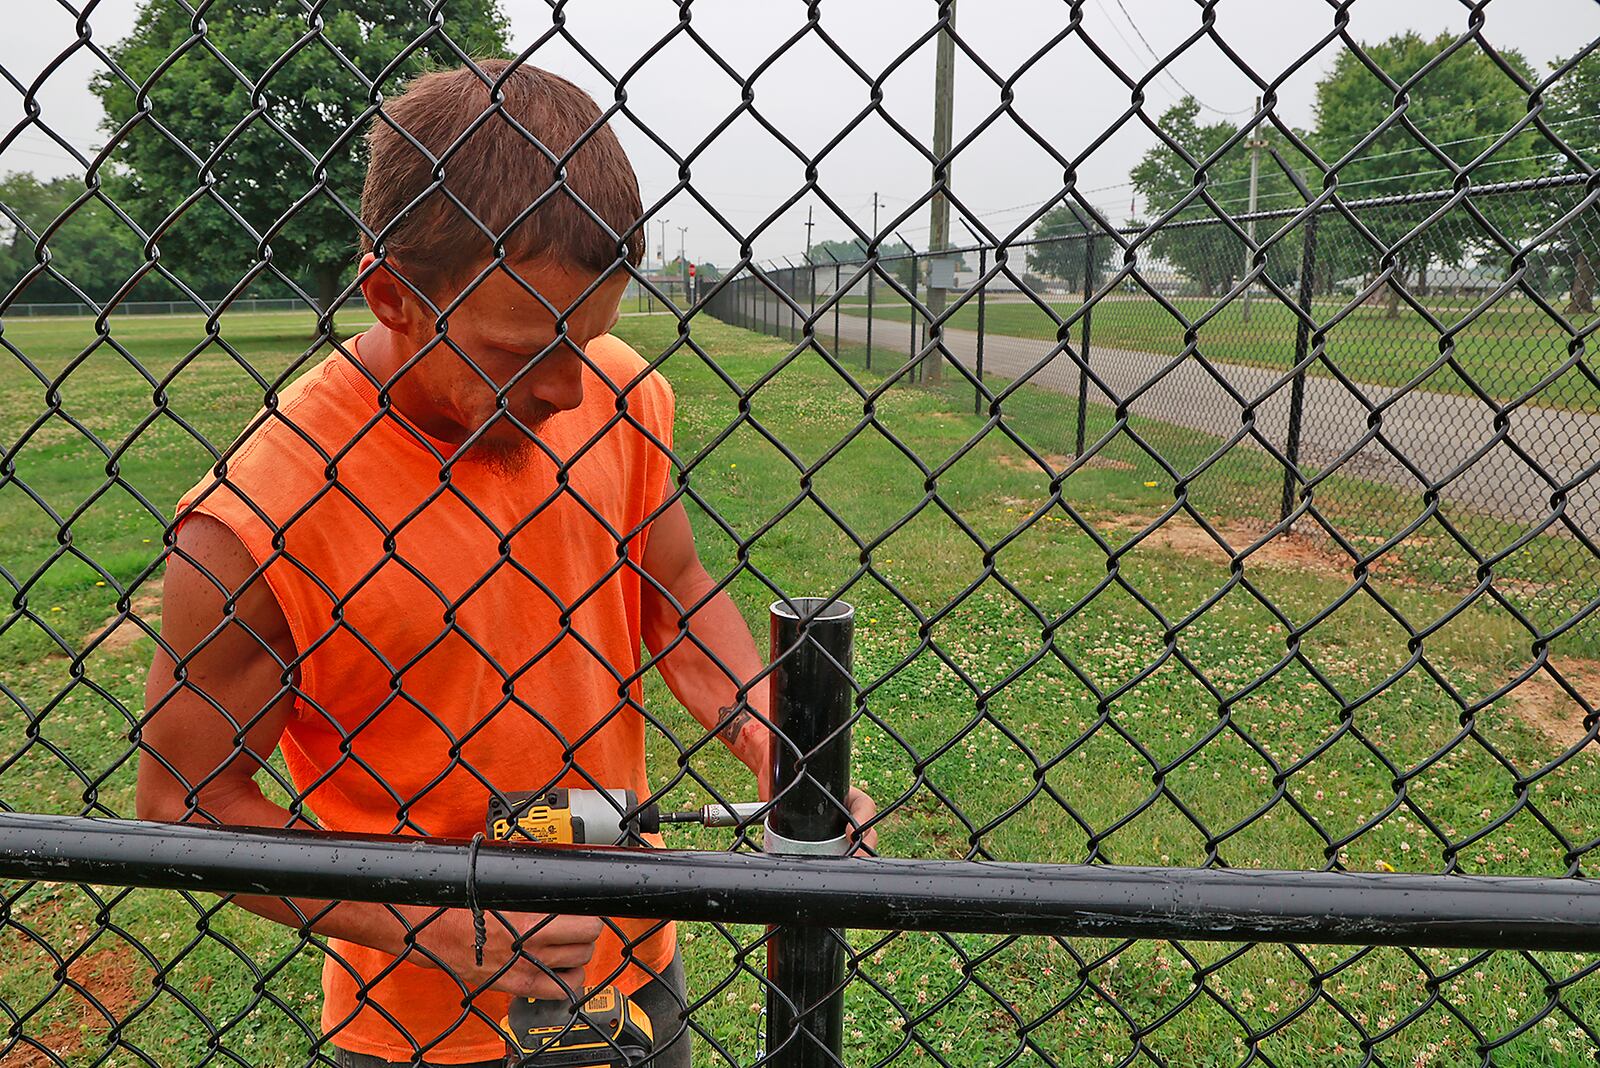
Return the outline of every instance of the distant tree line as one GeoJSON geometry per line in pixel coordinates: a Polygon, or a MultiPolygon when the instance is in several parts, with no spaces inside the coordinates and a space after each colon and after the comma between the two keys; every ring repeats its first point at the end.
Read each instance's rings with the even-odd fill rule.
{"type": "MultiPolygon", "coordinates": [[[[1584,57],[1546,92],[1543,118],[1559,142],[1532,125],[1500,141],[1528,113],[1527,94],[1480,48],[1463,48],[1451,54],[1409,90],[1405,118],[1434,148],[1397,121],[1364,146],[1362,142],[1394,113],[1394,93],[1351,50],[1344,50],[1317,86],[1314,129],[1291,131],[1316,157],[1307,155],[1268,122],[1246,132],[1234,122],[1202,123],[1197,100],[1188,96],[1166,110],[1157,123],[1182,152],[1163,144],[1146,152],[1129,176],[1152,216],[1175,210],[1173,221],[1218,220],[1215,224],[1163,228],[1144,246],[1148,254],[1170,263],[1199,295],[1217,296],[1243,274],[1245,245],[1218,213],[1236,217],[1249,211],[1250,139],[1261,140],[1256,202],[1260,211],[1298,207],[1306,203],[1273,155],[1274,151],[1316,193],[1331,167],[1344,201],[1449,190],[1455,180],[1450,168],[1469,165],[1476,186],[1581,171],[1577,159],[1600,165],[1600,55],[1584,57]]],[[[1363,212],[1360,221],[1380,244],[1399,247],[1397,279],[1415,293],[1427,294],[1429,267],[1457,267],[1478,257],[1506,258],[1490,233],[1461,209],[1415,233],[1439,204],[1426,202],[1363,212]]],[[[1599,235],[1581,218],[1529,257],[1529,275],[1538,285],[1568,293],[1572,311],[1588,314],[1593,308],[1599,235]]],[[[1378,277],[1381,253],[1348,222],[1325,213],[1317,246],[1315,288],[1324,293],[1343,280],[1378,277]]],[[[1488,223],[1512,240],[1529,241],[1573,203],[1571,195],[1523,193],[1473,199],[1488,223]]],[[[1395,82],[1404,82],[1447,49],[1455,38],[1404,33],[1363,48],[1395,82]]],[[[1033,271],[1081,284],[1086,250],[1080,239],[1036,246],[1029,256],[1033,271]]],[[[1275,240],[1267,254],[1267,274],[1282,286],[1299,277],[1303,225],[1275,240]]],[[[1042,216],[1034,237],[1067,237],[1084,232],[1083,209],[1069,202],[1042,216]]],[[[1541,78],[1519,52],[1503,49],[1498,58],[1533,84],[1541,78]]],[[[1112,268],[1113,240],[1100,239],[1092,269],[1097,283],[1112,268]]],[[[1284,224],[1277,218],[1257,223],[1258,243],[1284,224]]],[[[1396,312],[1400,294],[1390,286],[1384,299],[1396,312]]]]}

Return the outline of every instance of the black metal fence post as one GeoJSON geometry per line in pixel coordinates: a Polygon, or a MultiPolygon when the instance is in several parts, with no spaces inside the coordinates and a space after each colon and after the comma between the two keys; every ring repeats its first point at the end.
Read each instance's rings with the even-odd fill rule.
{"type": "Polygon", "coordinates": [[[1081,359],[1079,368],[1076,436],[1074,456],[1082,456],[1086,442],[1087,390],[1088,386],[1087,364],[1089,359],[1091,339],[1091,323],[1093,306],[1090,302],[1094,289],[1094,235],[1090,232],[1085,238],[1085,251],[1080,355],[1081,359]]]}
{"type": "MultiPolygon", "coordinates": [[[[770,609],[772,671],[772,730],[771,756],[773,808],[767,820],[765,849],[770,853],[838,856],[847,851],[849,839],[844,800],[849,788],[850,720],[854,689],[851,675],[854,609],[846,603],[813,597],[774,602],[770,609]]],[[[842,1065],[844,956],[843,933],[828,928],[774,927],[767,942],[767,1063],[776,1068],[825,1068],[842,1065]]]]}
{"type": "Polygon", "coordinates": [[[1306,221],[1303,243],[1298,302],[1302,316],[1297,324],[1294,357],[1295,371],[1292,384],[1285,452],[1286,461],[1280,510],[1280,521],[1287,519],[1293,507],[1295,482],[1298,478],[1301,431],[1303,415],[1306,371],[1301,365],[1308,352],[1310,326],[1308,321],[1312,316],[1313,282],[1315,268],[1317,215],[1314,211],[1306,221]]]}
{"type": "Polygon", "coordinates": [[[920,368],[920,360],[916,360],[918,349],[918,317],[915,305],[915,297],[917,290],[917,276],[918,268],[917,257],[914,252],[911,257],[911,276],[908,288],[913,299],[908,303],[909,336],[908,345],[908,360],[915,360],[910,370],[908,381],[914,383],[918,380],[917,376],[920,368]]]}
{"type": "Polygon", "coordinates": [[[981,408],[983,391],[984,355],[984,344],[986,324],[986,293],[987,287],[985,278],[987,263],[987,247],[979,247],[979,286],[977,322],[977,336],[975,350],[975,361],[974,414],[981,414],[981,408]]]}
{"type": "Polygon", "coordinates": [[[867,310],[865,367],[870,371],[872,366],[874,300],[875,292],[876,259],[870,263],[867,281],[867,310]]]}
{"type": "MultiPolygon", "coordinates": [[[[815,318],[817,303],[817,275],[816,264],[808,256],[806,260],[806,269],[808,281],[807,287],[809,316],[813,319],[815,318]]],[[[815,336],[814,323],[810,335],[815,336]]]]}
{"type": "Polygon", "coordinates": [[[833,354],[837,359],[840,349],[840,318],[843,295],[840,291],[842,280],[842,265],[835,260],[835,282],[833,290],[834,306],[834,339],[833,354]]]}

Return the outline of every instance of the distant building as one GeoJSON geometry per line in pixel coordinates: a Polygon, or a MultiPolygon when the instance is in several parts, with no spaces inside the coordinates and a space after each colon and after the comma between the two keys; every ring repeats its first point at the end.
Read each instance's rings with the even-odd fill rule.
{"type": "MultiPolygon", "coordinates": [[[[1425,294],[1465,296],[1487,294],[1497,289],[1505,282],[1501,267],[1489,265],[1467,266],[1432,266],[1424,275],[1425,294]]],[[[1353,293],[1365,288],[1372,280],[1372,275],[1357,275],[1336,281],[1335,287],[1339,291],[1353,293]]],[[[1412,270],[1406,272],[1400,283],[1409,291],[1419,296],[1417,274],[1412,270]]],[[[1373,299],[1383,299],[1381,290],[1373,299]]]]}

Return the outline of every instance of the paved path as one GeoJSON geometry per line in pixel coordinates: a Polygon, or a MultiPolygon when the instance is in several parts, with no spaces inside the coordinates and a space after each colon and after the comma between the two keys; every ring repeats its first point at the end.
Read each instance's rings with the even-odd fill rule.
{"type": "MultiPolygon", "coordinates": [[[[1494,437],[1493,410],[1476,398],[1416,389],[1381,411],[1381,437],[1431,480],[1454,475],[1444,490],[1445,500],[1508,519],[1531,523],[1549,515],[1553,486],[1578,481],[1568,494],[1567,513],[1588,536],[1600,538],[1600,475],[1584,477],[1600,460],[1600,415],[1528,406],[1512,412],[1508,439],[1486,448],[1494,437]],[[1520,447],[1550,478],[1541,476],[1508,442],[1520,447]]],[[[1130,412],[1223,437],[1239,432],[1243,407],[1197,360],[1185,360],[1151,385],[1149,381],[1171,362],[1169,357],[1090,344],[1090,365],[1114,394],[1124,398],[1142,389],[1130,404],[1130,412]]],[[[1345,385],[1332,378],[1311,375],[1306,378],[1301,460],[1320,468],[1338,457],[1368,431],[1368,410],[1345,385]]],[[[1242,396],[1256,402],[1256,427],[1280,451],[1285,448],[1291,387],[1280,372],[1238,364],[1213,364],[1214,371],[1242,396]]],[[[1013,378],[1034,367],[1051,350],[1048,342],[989,333],[984,338],[984,372],[1013,378]]],[[[1424,483],[1375,440],[1344,462],[1343,471],[1417,492],[1419,505],[1424,483]]],[[[1042,387],[1076,395],[1079,368],[1070,358],[1058,353],[1031,379],[1042,387]]],[[[910,324],[878,317],[873,320],[874,348],[899,353],[909,352],[910,324]]],[[[974,366],[978,335],[968,330],[946,330],[946,348],[964,366],[974,366]]],[[[865,341],[867,317],[845,314],[840,319],[841,340],[865,341]]],[[[1392,387],[1362,386],[1373,405],[1395,394],[1392,387]]],[[[1112,400],[1091,381],[1090,403],[1111,404],[1112,400]]],[[[831,342],[833,322],[829,318],[818,335],[831,342]]]]}

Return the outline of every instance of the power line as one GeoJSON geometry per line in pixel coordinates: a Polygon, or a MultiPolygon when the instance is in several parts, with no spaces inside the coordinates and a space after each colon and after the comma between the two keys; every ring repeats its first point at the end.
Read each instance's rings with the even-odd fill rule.
{"type": "MultiPolygon", "coordinates": [[[[1377,160],[1429,151],[1428,146],[1419,145],[1411,147],[1356,157],[1346,166],[1353,166],[1377,160]]],[[[1503,133],[1491,133],[1472,137],[1432,143],[1435,149],[1498,138],[1503,133]]],[[[1248,182],[1248,177],[1207,181],[1207,189],[1214,189],[1248,182]]],[[[1551,129],[1580,122],[1589,123],[1600,121],[1600,117],[1586,116],[1547,124],[1551,129]]],[[[1488,160],[1479,166],[1508,162],[1510,160],[1488,160]]],[[[1385,181],[1406,175],[1397,175],[1390,178],[1369,179],[1364,181],[1385,181]]],[[[1442,169],[1413,173],[1448,173],[1442,169]]],[[[1546,158],[1541,156],[1518,157],[1518,159],[1546,158]]]]}
{"type": "MultiPolygon", "coordinates": [[[[1348,188],[1373,184],[1398,181],[1414,177],[1438,174],[1453,174],[1448,168],[1435,168],[1398,175],[1383,176],[1339,182],[1337,188],[1341,191],[1348,188]]],[[[1478,168],[1522,162],[1565,158],[1562,153],[1544,153],[1498,160],[1485,161],[1478,168]]],[[[1293,189],[1260,195],[1258,201],[1273,197],[1299,197],[1299,193],[1293,189]]],[[[1235,197],[1216,201],[1218,205],[1246,203],[1247,198],[1235,197]]],[[[1229,183],[1215,184],[1237,184],[1237,179],[1229,183]]]]}
{"type": "MultiPolygon", "coordinates": [[[[1217,114],[1228,116],[1252,113],[1252,109],[1247,107],[1230,111],[1213,107],[1202,100],[1173,74],[1168,65],[1160,72],[1202,107],[1217,114]]],[[[1150,44],[1121,0],[1115,0],[1117,7],[1121,10],[1129,25],[1154,60],[1161,62],[1161,56],[1150,44]]],[[[1124,42],[1132,46],[1117,28],[1103,4],[1099,4],[1101,10],[1107,14],[1108,22],[1124,42]]]]}

